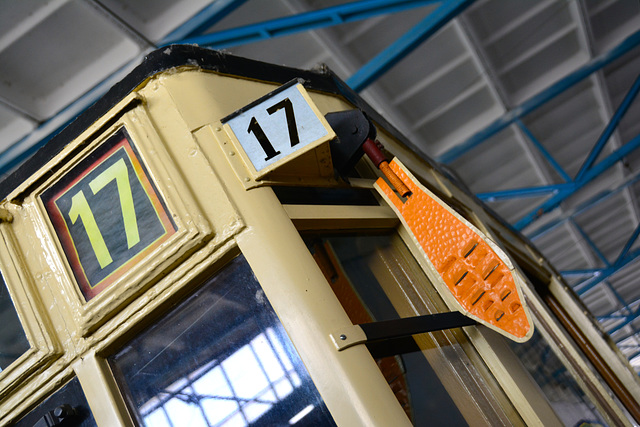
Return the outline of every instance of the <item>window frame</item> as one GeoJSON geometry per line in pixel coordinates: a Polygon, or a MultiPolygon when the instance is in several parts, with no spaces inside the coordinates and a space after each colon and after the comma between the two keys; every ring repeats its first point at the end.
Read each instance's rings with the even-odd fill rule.
{"type": "MultiPolygon", "coordinates": [[[[505,342],[501,342],[492,332],[479,327],[470,327],[463,331],[493,376],[498,382],[526,424],[535,423],[550,425],[560,422],[556,415],[549,416],[550,406],[538,386],[524,369],[519,360],[508,347],[505,342]]],[[[628,423],[624,410],[610,394],[576,344],[537,293],[530,282],[516,266],[517,273],[522,276],[527,286],[523,287],[524,297],[534,313],[535,325],[583,391],[596,406],[603,417],[609,422],[628,423]]],[[[392,209],[382,204],[378,206],[282,205],[300,232],[342,230],[348,229],[373,231],[388,228],[394,222],[387,209],[392,209]]],[[[409,233],[400,225],[396,225],[395,230],[426,273],[428,267],[422,259],[422,255],[409,233]]],[[[447,188],[434,172],[429,178],[435,178],[432,183],[446,198],[450,198],[460,205],[454,196],[456,189],[447,188]]],[[[481,221],[479,216],[472,214],[470,218],[481,230],[498,241],[494,233],[481,221]]],[[[357,185],[362,188],[373,188],[373,180],[360,179],[357,185]]],[[[377,174],[367,160],[367,166],[360,165],[361,170],[365,167],[377,174]]]]}
{"type": "Polygon", "coordinates": [[[185,256],[201,247],[214,233],[212,226],[205,220],[203,214],[190,191],[181,186],[179,190],[168,182],[178,182],[182,179],[178,170],[172,163],[171,157],[165,147],[165,143],[157,132],[139,96],[132,94],[124,100],[114,112],[115,116],[101,128],[92,127],[93,132],[79,136],[63,153],[48,165],[47,169],[54,171],[51,176],[41,182],[28,197],[35,199],[34,207],[42,221],[49,241],[57,258],[58,263],[65,273],[65,280],[59,281],[65,294],[75,296],[67,299],[76,325],[82,336],[88,336],[118,311],[126,301],[145,291],[172,265],[185,256]],[[89,301],[85,300],[41,198],[45,191],[102,144],[123,128],[128,136],[129,142],[134,145],[158,193],[175,225],[176,230],[160,246],[155,248],[89,301]],[[190,218],[201,218],[197,222],[190,218]],[[81,148],[77,154],[74,149],[81,148]]]}
{"type": "Polygon", "coordinates": [[[30,348],[0,373],[0,399],[5,396],[34,372],[50,363],[63,354],[60,345],[55,337],[50,319],[44,314],[46,311],[38,295],[34,290],[36,285],[27,268],[17,248],[16,237],[9,223],[3,221],[0,225],[0,270],[10,297],[12,301],[30,348]]]}

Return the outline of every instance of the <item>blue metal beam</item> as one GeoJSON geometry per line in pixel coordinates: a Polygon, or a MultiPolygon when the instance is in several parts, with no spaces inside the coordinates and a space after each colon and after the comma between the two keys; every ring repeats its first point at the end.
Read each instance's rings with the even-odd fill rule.
{"type": "Polygon", "coordinates": [[[572,286],[574,290],[580,297],[586,293],[602,282],[609,278],[618,271],[620,267],[617,266],[615,267],[612,266],[601,270],[601,272],[595,274],[590,278],[572,286]]]}
{"type": "Polygon", "coordinates": [[[640,355],[640,350],[638,350],[631,354],[632,355],[627,356],[628,360],[632,360],[633,359],[639,355],[640,355]]]}
{"type": "Polygon", "coordinates": [[[604,255],[583,229],[574,221],[576,220],[571,219],[570,222],[587,244],[590,248],[598,257],[603,263],[606,267],[610,267],[611,265],[607,258],[604,255]]]}
{"type": "MultiPolygon", "coordinates": [[[[228,31],[249,34],[253,28],[268,24],[273,26],[274,34],[269,35],[274,37],[288,33],[303,31],[314,28],[313,21],[325,19],[325,24],[330,25],[364,19],[382,14],[397,12],[440,2],[436,0],[362,0],[317,11],[302,14],[228,31]],[[305,20],[309,26],[304,26],[305,20]]],[[[112,77],[121,75],[121,70],[131,66],[131,61],[102,82],[66,107],[54,117],[43,123],[28,135],[17,141],[8,149],[0,153],[0,175],[5,174],[24,161],[60,131],[88,106],[104,93],[116,80],[112,77]],[[66,121],[57,122],[59,117],[68,117],[66,121]],[[34,136],[40,133],[44,136],[39,139],[34,136]]],[[[218,0],[203,10],[196,16],[163,39],[164,44],[175,43],[193,43],[192,39],[175,40],[182,35],[194,33],[203,29],[206,25],[213,24],[237,7],[245,0],[218,0]]],[[[228,32],[215,33],[222,38],[228,32]]],[[[252,41],[247,38],[245,42],[252,41]]],[[[134,61],[139,61],[138,57],[134,61]]]]}
{"type": "Polygon", "coordinates": [[[617,109],[589,154],[575,178],[576,181],[580,180],[593,165],[593,164],[604,148],[613,133],[640,91],[640,74],[634,82],[617,109]]]}
{"type": "Polygon", "coordinates": [[[590,269],[585,269],[563,270],[559,273],[564,277],[577,277],[592,276],[602,274],[605,272],[605,269],[599,268],[594,268],[590,269]]]}
{"type": "Polygon", "coordinates": [[[545,148],[533,134],[528,127],[527,128],[519,118],[516,123],[522,131],[533,144],[542,155],[545,159],[552,167],[562,178],[566,182],[571,182],[572,180],[570,176],[567,173],[553,157],[549,151],[545,148]]]}
{"type": "Polygon", "coordinates": [[[537,207],[514,224],[514,228],[521,230],[530,224],[544,214],[554,209],[559,206],[561,202],[567,199],[623,158],[636,149],[640,147],[640,134],[630,141],[620,147],[608,156],[586,172],[579,182],[576,182],[575,188],[571,190],[561,190],[555,195],[537,207]]]}
{"type": "Polygon", "coordinates": [[[572,286],[578,295],[582,295],[603,281],[607,279],[631,263],[639,259],[640,259],[640,249],[630,252],[623,258],[609,267],[601,270],[601,272],[596,274],[591,278],[572,286]]]}
{"type": "Polygon", "coordinates": [[[474,0],[447,0],[415,26],[377,55],[349,78],[346,82],[355,92],[360,92],[395,65],[436,32],[453,19],[465,9],[472,4],[474,0]]]}
{"type": "Polygon", "coordinates": [[[614,262],[616,263],[620,262],[626,256],[633,245],[633,244],[637,239],[640,234],[640,224],[638,224],[635,229],[633,233],[627,241],[624,247],[620,253],[616,261],[614,262]]]}
{"type": "Polygon", "coordinates": [[[4,175],[23,162],[55,136],[101,96],[105,94],[108,90],[139,62],[142,56],[141,55],[125,64],[102,81],[97,84],[82,95],[59,112],[52,118],[40,124],[37,128],[27,135],[14,143],[8,148],[0,153],[0,175],[4,175]],[[36,137],[40,132],[43,136],[39,138],[36,137]]]}
{"type": "Polygon", "coordinates": [[[608,334],[611,335],[634,322],[639,316],[640,318],[640,311],[636,311],[636,312],[624,317],[624,321],[617,325],[613,328],[607,331],[608,334]]]}
{"type": "Polygon", "coordinates": [[[475,195],[482,200],[491,202],[501,200],[528,197],[535,197],[547,195],[554,195],[560,192],[570,190],[574,188],[574,186],[571,182],[566,184],[556,184],[544,186],[517,188],[519,189],[502,190],[490,192],[479,193],[475,195]]]}
{"type": "Polygon", "coordinates": [[[182,39],[196,35],[201,34],[221,20],[247,1],[248,0],[217,0],[212,2],[207,6],[202,9],[191,18],[164,37],[160,43],[162,45],[170,44],[182,39]]]}
{"type": "Polygon", "coordinates": [[[212,33],[194,36],[172,41],[173,43],[192,44],[214,48],[224,48],[292,34],[335,25],[369,18],[383,14],[393,13],[435,3],[434,0],[363,0],[327,8],[293,15],[212,33]]]}
{"type": "Polygon", "coordinates": [[[570,212],[565,212],[561,217],[556,219],[526,235],[533,241],[552,230],[574,217],[586,211],[592,207],[617,194],[634,184],[640,181],[640,172],[626,178],[619,186],[614,189],[604,191],[582,203],[570,212]]]}
{"type": "Polygon", "coordinates": [[[573,72],[508,112],[460,144],[448,150],[437,159],[441,162],[449,164],[470,150],[481,144],[486,140],[504,129],[519,119],[527,115],[558,95],[586,78],[594,72],[599,70],[622,56],[631,50],[640,45],[640,30],[631,35],[611,50],[593,59],[573,72]]]}

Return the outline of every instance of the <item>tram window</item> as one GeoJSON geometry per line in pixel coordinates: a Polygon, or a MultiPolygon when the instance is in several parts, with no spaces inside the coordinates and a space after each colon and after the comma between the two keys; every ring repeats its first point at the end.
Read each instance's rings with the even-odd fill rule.
{"type": "Polygon", "coordinates": [[[9,295],[4,279],[0,275],[0,324],[2,324],[2,328],[0,328],[0,371],[4,370],[30,348],[30,346],[17,314],[16,310],[9,295]]]}
{"type": "Polygon", "coordinates": [[[110,359],[114,372],[139,423],[148,426],[208,426],[281,425],[314,426],[335,425],[314,385],[246,261],[240,256],[211,278],[187,300],[179,305],[157,323],[134,339],[110,359]]]}
{"type": "Polygon", "coordinates": [[[594,405],[588,398],[564,365],[552,350],[540,332],[536,330],[530,340],[522,344],[511,343],[514,352],[537,383],[558,415],[565,425],[572,426],[590,423],[597,425],[606,425],[606,422],[594,405]]]}
{"type": "Polygon", "coordinates": [[[90,410],[78,379],[74,378],[19,421],[15,425],[15,427],[50,426],[56,425],[70,427],[92,427],[97,425],[90,410]]]}
{"type": "MultiPolygon", "coordinates": [[[[406,381],[405,390],[397,384],[390,385],[416,425],[458,425],[482,423],[483,418],[491,425],[501,423],[492,417],[508,416],[513,424],[523,423],[521,419],[509,408],[486,370],[477,363],[474,369],[464,353],[471,354],[463,335],[458,333],[450,342],[437,338],[457,333],[453,331],[414,336],[413,346],[395,347],[407,352],[399,357],[406,381]],[[446,358],[455,372],[450,372],[451,378],[447,381],[445,371],[436,366],[445,366],[438,356],[446,358]],[[474,419],[470,410],[474,403],[483,412],[474,419]],[[465,393],[476,402],[464,402],[465,393]],[[460,378],[460,383],[450,380],[456,377],[460,378]],[[462,348],[466,351],[455,351],[462,348]]],[[[315,258],[354,324],[397,318],[402,308],[401,298],[406,300],[402,316],[412,315],[406,308],[423,305],[426,295],[416,295],[414,284],[428,283],[427,276],[416,272],[421,269],[396,234],[380,235],[336,236],[308,236],[306,241],[315,258]]],[[[604,419],[551,348],[537,328],[532,338],[524,344],[510,342],[512,350],[540,388],[562,422],[570,427],[589,421],[605,425],[604,419]]],[[[427,311],[415,314],[429,314],[438,305],[431,301],[426,305],[427,311]]],[[[386,377],[384,363],[391,363],[387,360],[378,362],[386,377]]],[[[368,345],[375,358],[378,346],[368,345]]]]}
{"type": "MultiPolygon", "coordinates": [[[[496,383],[489,384],[473,366],[460,343],[456,341],[451,330],[417,336],[412,339],[393,342],[386,349],[377,344],[368,346],[393,391],[414,425],[444,426],[455,425],[519,425],[522,421],[501,393],[496,383]],[[392,356],[390,350],[400,349],[404,354],[392,356]]],[[[324,237],[310,236],[306,238],[307,244],[353,323],[364,323],[379,320],[387,320],[416,314],[407,313],[407,308],[416,302],[406,300],[409,284],[423,282],[428,280],[418,265],[397,235],[391,234],[324,237]]]]}

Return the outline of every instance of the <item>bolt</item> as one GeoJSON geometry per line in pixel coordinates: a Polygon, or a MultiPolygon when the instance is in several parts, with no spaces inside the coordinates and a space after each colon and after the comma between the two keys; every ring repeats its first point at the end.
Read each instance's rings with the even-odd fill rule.
{"type": "Polygon", "coordinates": [[[52,411],[54,416],[60,420],[63,420],[73,415],[74,415],[75,411],[74,410],[71,406],[67,404],[64,404],[57,407],[52,411]]]}

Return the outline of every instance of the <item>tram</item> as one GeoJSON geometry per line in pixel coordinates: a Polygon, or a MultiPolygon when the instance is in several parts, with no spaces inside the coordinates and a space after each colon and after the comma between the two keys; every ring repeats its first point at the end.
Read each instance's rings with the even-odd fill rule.
{"type": "Polygon", "coordinates": [[[173,45],[150,53],[140,65],[0,184],[0,426],[234,426],[573,425],[635,425],[640,422],[640,382],[627,362],[544,257],[470,193],[452,173],[427,157],[328,69],[306,71],[263,63],[193,46],[173,45]]]}

